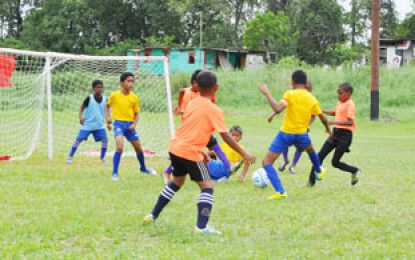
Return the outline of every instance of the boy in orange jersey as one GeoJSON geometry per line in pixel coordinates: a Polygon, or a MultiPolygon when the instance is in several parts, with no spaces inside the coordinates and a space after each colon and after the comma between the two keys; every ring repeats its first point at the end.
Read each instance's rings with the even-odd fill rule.
{"type": "Polygon", "coordinates": [[[224,141],[233,149],[242,155],[245,161],[252,163],[255,161],[255,157],[244,151],[230,135],[224,121],[224,116],[222,110],[211,100],[218,88],[216,75],[208,71],[202,71],[197,77],[198,89],[200,96],[192,100],[184,111],[182,123],[170,143],[169,148],[169,152],[173,168],[173,179],[162,191],[151,213],[144,218],[144,223],[150,223],[157,219],[162,211],[185,182],[186,175],[189,174],[191,179],[197,183],[201,190],[198,202],[198,210],[197,223],[195,228],[196,232],[208,234],[214,233],[219,234],[221,233],[207,225],[213,204],[213,183],[206,165],[207,155],[203,151],[212,135],[215,131],[219,132],[224,141]]]}
{"type": "MultiPolygon", "coordinates": [[[[333,135],[326,140],[323,146],[318,154],[321,164],[326,157],[331,151],[335,150],[332,160],[332,166],[346,172],[351,173],[351,185],[354,185],[358,183],[360,176],[360,171],[357,167],[349,165],[340,161],[343,155],[347,152],[349,152],[349,148],[352,142],[353,132],[356,128],[355,119],[355,105],[351,98],[354,89],[350,83],[344,83],[339,85],[337,92],[339,102],[333,110],[323,110],[323,113],[330,116],[335,116],[335,121],[328,121],[329,125],[334,125],[333,131],[333,135]]],[[[315,183],[315,176],[313,168],[310,173],[309,184],[312,187],[315,183]]]]}

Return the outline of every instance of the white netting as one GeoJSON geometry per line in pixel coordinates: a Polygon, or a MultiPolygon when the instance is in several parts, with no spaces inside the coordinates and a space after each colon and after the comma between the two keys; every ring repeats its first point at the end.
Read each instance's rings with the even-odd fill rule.
{"type": "MultiPolygon", "coordinates": [[[[104,91],[107,98],[112,92],[120,89],[119,77],[122,72],[129,71],[136,75],[136,82],[132,91],[140,97],[141,109],[137,130],[142,141],[143,147],[148,154],[165,155],[168,141],[170,138],[172,126],[171,107],[168,77],[168,69],[165,57],[101,57],[33,53],[0,48],[0,55],[11,57],[16,60],[16,67],[10,80],[14,85],[6,88],[0,88],[0,155],[10,155],[14,158],[23,158],[31,154],[31,148],[36,146],[39,153],[46,154],[51,142],[54,156],[67,156],[74,140],[79,130],[79,109],[85,98],[91,94],[92,89],[91,82],[98,78],[104,82],[104,91]],[[51,104],[52,113],[48,113],[48,82],[50,82],[51,104]],[[48,141],[50,131],[52,127],[52,139],[48,141]],[[48,127],[48,120],[53,123],[48,127]]],[[[100,145],[94,143],[92,136],[87,142],[83,142],[78,149],[76,156],[92,156],[98,153],[100,145]]],[[[108,131],[109,143],[109,155],[114,150],[113,133],[108,131]]],[[[126,143],[125,148],[126,153],[133,150],[130,145],[126,143]]]]}

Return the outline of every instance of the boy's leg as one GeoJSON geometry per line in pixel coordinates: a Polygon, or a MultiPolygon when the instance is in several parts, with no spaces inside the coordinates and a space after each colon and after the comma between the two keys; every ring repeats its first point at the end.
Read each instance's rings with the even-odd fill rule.
{"type": "Polygon", "coordinates": [[[113,161],[113,173],[112,171],[113,178],[118,178],[118,171],[121,158],[123,150],[123,135],[118,135],[115,137],[116,145],[116,150],[114,154],[113,161]]]}
{"type": "Polygon", "coordinates": [[[70,152],[69,155],[68,161],[72,159],[73,158],[76,151],[82,141],[83,140],[80,140],[76,139],[73,144],[70,152]]]}
{"type": "Polygon", "coordinates": [[[213,184],[211,180],[207,180],[205,181],[201,181],[197,182],[200,188],[200,193],[197,206],[198,206],[198,211],[196,227],[200,229],[205,229],[209,220],[213,206],[213,184]]]}
{"type": "Polygon", "coordinates": [[[103,161],[105,160],[105,156],[107,151],[108,145],[108,139],[106,139],[102,141],[101,147],[100,160],[103,161]]]}
{"type": "MultiPolygon", "coordinates": [[[[331,151],[335,148],[335,144],[332,137],[330,137],[330,138],[326,140],[318,154],[318,158],[320,162],[320,166],[322,165],[324,160],[331,151]]],[[[309,183],[312,187],[315,183],[316,179],[315,170],[314,166],[312,166],[309,177],[309,183]]]]}
{"type": "Polygon", "coordinates": [[[296,165],[298,162],[302,154],[302,151],[300,149],[296,149],[293,160],[291,166],[292,167],[296,167],[296,165]]]}
{"type": "Polygon", "coordinates": [[[332,161],[332,166],[339,169],[353,174],[357,173],[358,169],[358,168],[355,167],[347,164],[340,161],[342,157],[349,149],[352,139],[351,134],[346,134],[342,136],[342,139],[344,140],[340,140],[336,148],[331,163],[332,161]]]}
{"type": "Polygon", "coordinates": [[[141,144],[142,143],[138,140],[131,140],[130,142],[134,148],[136,153],[136,157],[139,162],[140,166],[140,171],[143,173],[151,174],[152,175],[156,175],[156,172],[152,169],[148,168],[145,163],[145,159],[143,150],[141,144]]]}
{"type": "Polygon", "coordinates": [[[95,140],[97,142],[101,141],[101,147],[100,160],[103,161],[104,161],[106,152],[107,152],[108,142],[108,140],[105,129],[97,129],[99,130],[95,130],[92,132],[95,140]]]}
{"type": "Polygon", "coordinates": [[[164,187],[164,188],[160,194],[158,199],[152,211],[151,212],[152,217],[154,220],[158,218],[162,210],[164,209],[174,196],[176,192],[178,192],[182,185],[184,184],[185,180],[185,176],[181,176],[179,177],[174,177],[172,181],[164,187]]]}
{"type": "Polygon", "coordinates": [[[284,161],[282,162],[281,163],[279,167],[279,169],[282,173],[284,171],[286,167],[289,163],[288,154],[288,146],[283,152],[283,157],[284,161]]]}
{"type": "Polygon", "coordinates": [[[280,154],[269,151],[268,151],[262,163],[263,163],[264,170],[267,172],[267,175],[270,181],[276,192],[277,192],[284,195],[285,191],[283,187],[277,172],[273,166],[273,164],[278,158],[280,154]]]}
{"type": "Polygon", "coordinates": [[[87,140],[91,132],[86,130],[80,130],[72,146],[71,150],[69,154],[69,159],[68,157],[67,163],[70,164],[72,163],[72,158],[73,158],[75,154],[77,149],[82,141],[87,140]]]}
{"type": "Polygon", "coordinates": [[[209,150],[210,149],[213,150],[217,156],[224,164],[226,168],[230,170],[231,169],[231,165],[228,159],[222,150],[217,141],[215,137],[211,136],[211,137],[207,146],[209,150]]]}

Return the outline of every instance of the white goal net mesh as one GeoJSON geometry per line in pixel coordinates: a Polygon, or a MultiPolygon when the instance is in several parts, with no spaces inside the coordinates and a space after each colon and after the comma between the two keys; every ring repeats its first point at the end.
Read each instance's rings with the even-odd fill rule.
{"type": "MultiPolygon", "coordinates": [[[[92,92],[92,81],[98,79],[104,82],[104,94],[107,98],[112,92],[120,89],[120,74],[126,71],[133,72],[136,77],[133,92],[140,98],[140,113],[137,129],[146,155],[166,155],[167,145],[174,127],[171,112],[171,101],[167,62],[165,57],[101,57],[29,52],[0,48],[0,155],[16,159],[25,159],[33,153],[46,154],[50,156],[66,157],[70,150],[79,130],[79,111],[83,102],[92,92]]],[[[100,147],[90,135],[90,139],[79,146],[76,156],[98,156],[100,147]]],[[[113,132],[107,131],[109,140],[108,155],[111,155],[115,148],[113,132]]],[[[131,146],[127,142],[124,146],[125,155],[133,152],[131,146]]]]}

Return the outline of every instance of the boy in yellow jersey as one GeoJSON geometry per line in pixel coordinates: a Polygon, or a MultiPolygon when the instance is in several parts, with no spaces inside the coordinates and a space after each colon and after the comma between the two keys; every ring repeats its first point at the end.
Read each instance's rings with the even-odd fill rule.
{"type": "Polygon", "coordinates": [[[292,75],[292,85],[293,89],[286,91],[281,101],[277,102],[272,96],[266,85],[262,85],[258,88],[265,96],[273,110],[278,113],[287,109],[282,126],[279,132],[272,142],[266,155],[263,161],[263,166],[272,185],[277,192],[268,198],[269,200],[286,198],[287,194],[282,185],[277,172],[273,166],[273,164],[278,158],[290,145],[294,145],[298,148],[306,151],[312,163],[318,178],[322,179],[325,173],[320,167],[320,162],[318,156],[313,147],[309,136],[307,130],[310,120],[313,115],[318,116],[325,127],[327,132],[331,135],[330,129],[328,125],[327,120],[322,113],[318,101],[311,93],[306,90],[307,76],[303,70],[297,70],[292,75]]]}
{"type": "Polygon", "coordinates": [[[116,181],[119,177],[118,170],[123,150],[123,139],[124,137],[131,143],[135,150],[137,158],[140,164],[140,171],[143,173],[156,175],[154,170],[147,167],[146,168],[143,150],[137,133],[135,129],[138,121],[138,117],[140,109],[139,97],[132,92],[132,88],[135,81],[135,76],[130,72],[123,72],[120,77],[121,90],[113,92],[108,99],[106,109],[106,118],[108,130],[112,129],[112,123],[111,116],[114,120],[114,134],[116,142],[116,151],[113,158],[113,166],[112,179],[116,181]]]}

